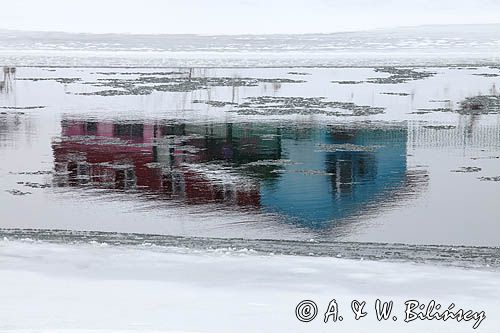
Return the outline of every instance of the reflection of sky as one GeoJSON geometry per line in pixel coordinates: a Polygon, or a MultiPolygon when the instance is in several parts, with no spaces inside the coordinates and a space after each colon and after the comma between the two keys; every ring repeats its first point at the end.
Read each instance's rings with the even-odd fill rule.
{"type": "Polygon", "coordinates": [[[262,205],[268,209],[288,216],[300,223],[319,228],[332,220],[338,220],[355,214],[366,205],[377,199],[382,199],[387,192],[403,185],[406,174],[406,130],[398,129],[388,131],[364,129],[352,133],[347,137],[336,137],[335,132],[330,132],[326,129],[321,129],[314,133],[312,140],[282,140],[283,148],[287,153],[287,157],[300,164],[289,165],[276,183],[262,187],[262,205]],[[373,151],[352,151],[318,152],[318,144],[351,144],[367,146],[376,146],[373,151]],[[325,172],[328,174],[307,174],[303,171],[311,170],[315,172],[325,172]]]}

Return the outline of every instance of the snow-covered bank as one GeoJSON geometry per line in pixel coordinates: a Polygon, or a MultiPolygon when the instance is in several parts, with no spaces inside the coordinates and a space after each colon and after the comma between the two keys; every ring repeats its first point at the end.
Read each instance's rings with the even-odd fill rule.
{"type": "Polygon", "coordinates": [[[262,256],[247,252],[203,251],[172,249],[166,251],[148,247],[115,247],[98,244],[82,245],[60,245],[36,242],[2,241],[0,245],[0,330],[52,331],[87,330],[175,331],[190,332],[317,332],[341,329],[345,332],[372,331],[423,332],[471,332],[474,321],[422,321],[404,322],[404,301],[414,299],[426,304],[433,299],[445,308],[452,303],[465,310],[485,311],[486,317],[477,330],[481,332],[498,332],[500,320],[497,314],[500,309],[500,273],[420,265],[291,256],[262,256]],[[300,322],[294,317],[295,306],[303,299],[313,299],[319,306],[319,316],[309,324],[300,322]],[[372,308],[377,297],[384,301],[394,300],[394,315],[398,316],[398,321],[377,322],[372,308]],[[333,297],[337,300],[343,321],[325,324],[322,317],[329,302],[333,297]],[[367,301],[368,317],[355,321],[349,303],[354,299],[367,301]]]}

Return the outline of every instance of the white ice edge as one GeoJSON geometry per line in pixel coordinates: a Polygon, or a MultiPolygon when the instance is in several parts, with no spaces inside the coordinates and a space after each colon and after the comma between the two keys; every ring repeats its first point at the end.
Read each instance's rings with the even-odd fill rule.
{"type": "Polygon", "coordinates": [[[330,332],[336,328],[346,332],[354,332],[371,330],[395,332],[472,332],[472,322],[456,322],[418,321],[404,324],[403,320],[379,322],[373,317],[372,304],[377,298],[394,301],[395,312],[402,316],[406,299],[415,299],[427,302],[434,299],[446,307],[452,302],[459,308],[485,311],[487,316],[478,331],[483,332],[496,332],[500,324],[500,318],[495,315],[500,309],[500,273],[418,264],[373,262],[326,258],[291,256],[268,256],[226,252],[192,252],[184,250],[155,251],[148,248],[112,247],[97,243],[84,245],[55,244],[25,241],[0,241],[0,284],[2,288],[2,301],[0,305],[0,329],[8,331],[106,332],[125,331],[154,332],[279,332],[330,332]],[[294,315],[295,306],[303,299],[314,299],[320,308],[320,316],[313,322],[306,324],[299,322],[294,315]],[[343,309],[346,319],[341,323],[322,323],[321,313],[333,297],[343,309]],[[351,299],[366,300],[370,305],[371,316],[356,322],[348,312],[351,299]]]}

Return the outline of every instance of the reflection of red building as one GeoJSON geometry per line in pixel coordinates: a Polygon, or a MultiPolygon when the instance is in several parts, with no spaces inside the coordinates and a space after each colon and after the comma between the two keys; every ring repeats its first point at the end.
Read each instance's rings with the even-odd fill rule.
{"type": "Polygon", "coordinates": [[[219,145],[211,145],[214,139],[207,140],[198,136],[191,138],[184,132],[179,135],[169,135],[169,130],[155,125],[130,123],[62,121],[62,138],[53,144],[56,168],[58,176],[57,180],[61,186],[89,186],[127,190],[131,189],[148,191],[160,194],[165,198],[179,199],[191,203],[223,203],[241,206],[260,206],[260,193],[258,183],[232,173],[225,175],[223,170],[216,170],[215,174],[199,164],[226,156],[232,151],[230,142],[219,145]]]}

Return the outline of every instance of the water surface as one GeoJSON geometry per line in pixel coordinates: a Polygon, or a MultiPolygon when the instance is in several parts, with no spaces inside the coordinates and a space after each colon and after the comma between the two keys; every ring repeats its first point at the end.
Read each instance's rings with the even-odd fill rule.
{"type": "Polygon", "coordinates": [[[55,229],[161,234],[173,236],[257,239],[338,241],[499,246],[500,236],[498,197],[500,193],[500,95],[497,87],[500,83],[500,73],[496,67],[356,68],[163,68],[149,69],[127,68],[21,68],[5,68],[0,95],[0,197],[2,201],[0,228],[55,229]]]}

